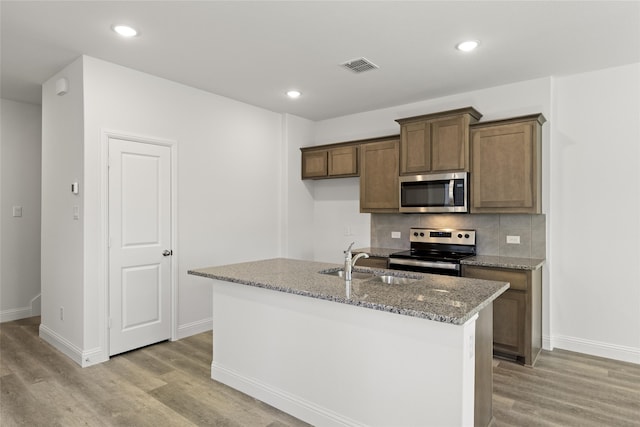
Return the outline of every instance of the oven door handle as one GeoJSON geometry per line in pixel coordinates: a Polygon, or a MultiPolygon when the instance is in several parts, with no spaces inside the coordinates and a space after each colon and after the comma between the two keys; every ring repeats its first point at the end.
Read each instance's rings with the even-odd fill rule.
{"type": "Polygon", "coordinates": [[[455,180],[453,179],[452,178],[449,182],[449,205],[451,206],[455,206],[454,192],[455,180]]]}
{"type": "Polygon", "coordinates": [[[394,264],[398,265],[402,265],[419,267],[434,268],[452,270],[459,270],[459,264],[446,263],[442,262],[419,261],[406,259],[394,258],[390,258],[389,263],[390,267],[394,264]]]}

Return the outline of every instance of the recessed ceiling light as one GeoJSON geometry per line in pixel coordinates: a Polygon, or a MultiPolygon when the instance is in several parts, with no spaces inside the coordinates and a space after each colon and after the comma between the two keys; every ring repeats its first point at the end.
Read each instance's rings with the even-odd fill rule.
{"type": "Polygon", "coordinates": [[[116,33],[124,37],[131,38],[129,37],[134,37],[138,35],[138,31],[132,27],[125,25],[113,25],[112,28],[116,33]]]}
{"type": "Polygon", "coordinates": [[[456,49],[457,49],[464,52],[468,52],[472,51],[478,47],[479,45],[479,41],[475,40],[471,40],[467,41],[464,41],[456,45],[456,49]]]}
{"type": "Polygon", "coordinates": [[[293,99],[297,98],[301,96],[301,92],[296,90],[291,90],[286,93],[288,97],[293,98],[293,99]]]}

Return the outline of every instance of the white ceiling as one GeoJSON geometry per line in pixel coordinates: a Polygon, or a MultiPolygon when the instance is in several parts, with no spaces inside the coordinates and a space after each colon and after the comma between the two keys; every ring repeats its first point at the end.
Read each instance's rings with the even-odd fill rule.
{"type": "Polygon", "coordinates": [[[272,110],[318,120],[545,76],[556,76],[640,62],[640,1],[498,1],[494,2],[476,1],[291,1],[285,2],[249,1],[1,1],[1,98],[40,104],[41,84],[80,55],[84,54],[272,110]],[[339,64],[363,56],[381,68],[356,75],[339,64]],[[110,30],[113,23],[128,23],[139,29],[142,35],[125,41],[110,30]],[[481,47],[468,55],[453,49],[456,43],[469,38],[481,40],[481,47]],[[284,93],[291,88],[298,88],[304,96],[290,101],[284,93]]]}

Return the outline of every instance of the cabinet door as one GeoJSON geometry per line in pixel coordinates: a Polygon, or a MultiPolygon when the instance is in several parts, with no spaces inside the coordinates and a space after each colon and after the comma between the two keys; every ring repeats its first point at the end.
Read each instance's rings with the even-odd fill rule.
{"type": "Polygon", "coordinates": [[[328,176],[340,176],[355,175],[358,173],[357,150],[358,150],[356,146],[350,146],[346,147],[336,148],[328,150],[328,176]]]}
{"type": "Polygon", "coordinates": [[[525,324],[526,302],[526,293],[522,291],[512,290],[508,290],[495,300],[493,306],[493,333],[494,349],[508,352],[517,355],[524,355],[525,349],[525,324]]]}
{"type": "Polygon", "coordinates": [[[400,173],[405,174],[413,174],[431,171],[431,136],[430,127],[428,122],[418,122],[405,124],[401,126],[401,158],[400,173]]]}
{"type": "Polygon", "coordinates": [[[321,150],[319,151],[306,151],[302,153],[302,179],[314,178],[327,176],[328,171],[327,152],[326,150],[321,150]]]}
{"type": "Polygon", "coordinates": [[[531,324],[527,317],[531,315],[527,309],[527,296],[531,289],[531,275],[530,271],[463,265],[462,270],[463,276],[477,279],[506,282],[510,282],[510,288],[493,302],[493,332],[494,350],[500,352],[524,358],[528,357],[526,344],[531,335],[529,331],[531,324]]]}
{"type": "Polygon", "coordinates": [[[472,129],[471,136],[472,179],[471,208],[474,213],[490,212],[497,213],[540,213],[539,194],[540,190],[539,163],[539,144],[534,133],[535,123],[527,122],[513,124],[492,126],[472,129]]]}
{"type": "Polygon", "coordinates": [[[440,119],[431,121],[431,169],[433,172],[438,171],[455,171],[466,170],[467,166],[467,159],[469,155],[468,140],[468,128],[464,115],[459,117],[440,119]]]}
{"type": "Polygon", "coordinates": [[[360,196],[360,212],[397,212],[399,204],[399,172],[398,168],[399,162],[399,140],[391,140],[365,144],[361,146],[360,196]]]}

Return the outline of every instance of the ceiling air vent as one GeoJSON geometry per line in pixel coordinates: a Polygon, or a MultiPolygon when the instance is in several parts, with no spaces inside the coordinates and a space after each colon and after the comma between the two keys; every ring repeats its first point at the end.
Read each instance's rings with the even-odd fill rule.
{"type": "Polygon", "coordinates": [[[360,73],[371,70],[379,68],[379,67],[368,60],[364,58],[357,58],[359,59],[354,59],[341,64],[344,67],[356,73],[360,73]]]}

